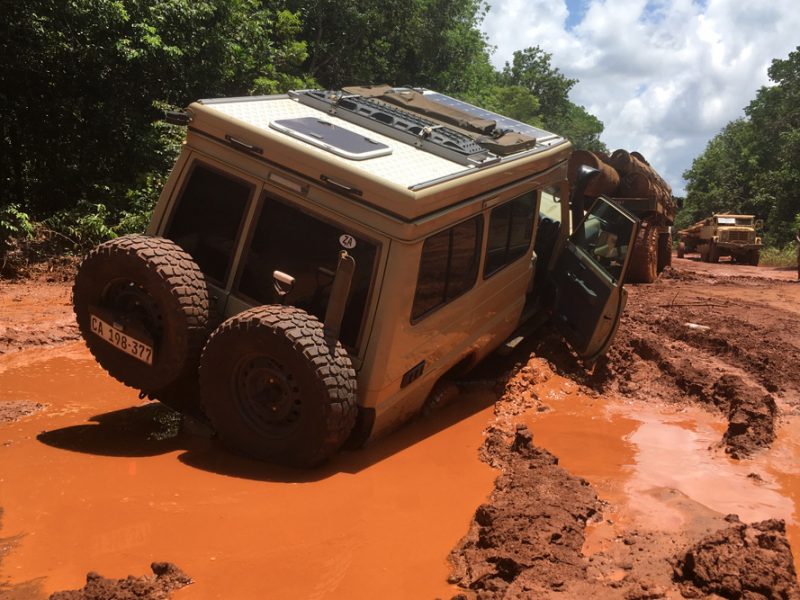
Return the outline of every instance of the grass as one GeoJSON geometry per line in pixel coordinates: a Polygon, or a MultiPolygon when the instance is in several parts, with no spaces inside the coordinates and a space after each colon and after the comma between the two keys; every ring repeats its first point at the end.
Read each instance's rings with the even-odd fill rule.
{"type": "Polygon", "coordinates": [[[797,265],[797,244],[790,244],[783,248],[769,247],[762,248],[760,254],[760,264],[765,266],[778,267],[791,267],[797,265]]]}

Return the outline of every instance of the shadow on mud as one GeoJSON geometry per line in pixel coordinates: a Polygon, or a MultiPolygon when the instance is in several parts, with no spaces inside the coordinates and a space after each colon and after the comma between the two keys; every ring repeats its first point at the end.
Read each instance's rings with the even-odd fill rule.
{"type": "MultiPolygon", "coordinates": [[[[156,402],[92,416],[87,423],[43,432],[36,437],[39,441],[50,446],[69,451],[102,456],[123,457],[140,457],[157,456],[178,451],[184,451],[176,457],[183,463],[194,468],[227,476],[254,480],[299,483],[323,480],[338,473],[357,473],[493,405],[498,396],[488,384],[482,389],[472,389],[465,393],[454,403],[439,410],[433,415],[413,421],[392,434],[358,450],[343,450],[322,466],[308,471],[275,466],[234,454],[206,432],[187,424],[179,414],[156,402]]],[[[481,440],[476,440],[476,450],[481,440]]]]}

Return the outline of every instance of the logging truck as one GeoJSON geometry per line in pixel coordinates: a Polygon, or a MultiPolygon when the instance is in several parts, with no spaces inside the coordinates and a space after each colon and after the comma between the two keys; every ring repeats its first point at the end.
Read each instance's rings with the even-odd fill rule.
{"type": "Polygon", "coordinates": [[[677,255],[682,259],[687,252],[699,252],[702,262],[718,262],[721,256],[730,256],[733,261],[757,266],[760,258],[761,239],[755,231],[763,225],[762,220],[755,220],[754,215],[725,214],[715,214],[683,230],[678,232],[679,241],[677,255]]]}
{"type": "Polygon", "coordinates": [[[635,242],[626,281],[651,284],[671,261],[671,230],[678,207],[669,186],[640,153],[619,149],[609,156],[604,153],[578,150],[572,153],[569,163],[569,178],[572,189],[573,222],[578,222],[578,217],[587,211],[599,196],[609,197],[638,217],[642,221],[635,242]]]}

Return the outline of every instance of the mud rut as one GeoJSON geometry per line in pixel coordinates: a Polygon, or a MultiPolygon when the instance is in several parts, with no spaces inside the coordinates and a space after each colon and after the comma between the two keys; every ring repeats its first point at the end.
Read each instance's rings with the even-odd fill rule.
{"type": "MultiPolygon", "coordinates": [[[[476,510],[466,535],[451,553],[451,582],[460,586],[463,598],[666,598],[671,597],[800,598],[792,555],[781,520],[744,524],[734,515],[706,514],[679,534],[639,529],[625,530],[613,548],[585,555],[586,525],[600,521],[613,507],[602,501],[589,483],[560,467],[558,458],[536,445],[535,434],[522,423],[524,414],[548,408],[533,390],[535,385],[563,375],[578,383],[584,392],[595,397],[618,396],[641,403],[698,404],[725,417],[729,425],[718,443],[731,457],[745,462],[773,444],[780,419],[800,413],[800,284],[764,278],[758,270],[755,277],[718,276],[706,266],[680,260],[655,285],[630,286],[630,298],[618,337],[607,357],[588,375],[547,329],[510,359],[497,359],[479,367],[476,380],[508,371],[499,386],[502,391],[480,452],[483,460],[500,471],[490,498],[476,510]]],[[[0,292],[0,303],[6,316],[0,324],[0,354],[35,345],[46,345],[78,338],[69,310],[69,290],[63,283],[50,281],[11,286],[0,292]]],[[[61,598],[100,598],[116,585],[122,594],[154,584],[153,594],[130,597],[164,597],[189,579],[171,566],[153,565],[156,577],[111,581],[90,573],[85,590],[61,598]],[[159,573],[168,574],[169,586],[158,586],[159,573]]],[[[42,407],[0,402],[0,423],[20,418],[42,407]]],[[[13,540],[0,540],[0,554],[13,550],[13,540]]],[[[676,496],[668,501],[678,504],[686,500],[676,496]]]]}

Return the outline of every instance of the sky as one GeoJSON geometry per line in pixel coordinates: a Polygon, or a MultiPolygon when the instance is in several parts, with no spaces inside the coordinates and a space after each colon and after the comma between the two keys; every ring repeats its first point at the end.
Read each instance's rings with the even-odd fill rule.
{"type": "Polygon", "coordinates": [[[492,60],[498,69],[511,59],[514,51],[537,45],[552,55],[551,64],[570,78],[579,80],[570,93],[570,99],[598,117],[605,127],[601,138],[610,149],[639,150],[671,185],[676,196],[686,194],[682,174],[728,122],[740,117],[760,87],[769,84],[767,70],[774,58],[785,59],[800,43],[800,5],[794,0],[489,0],[490,10],[482,25],[490,44],[496,47],[492,60]]]}

